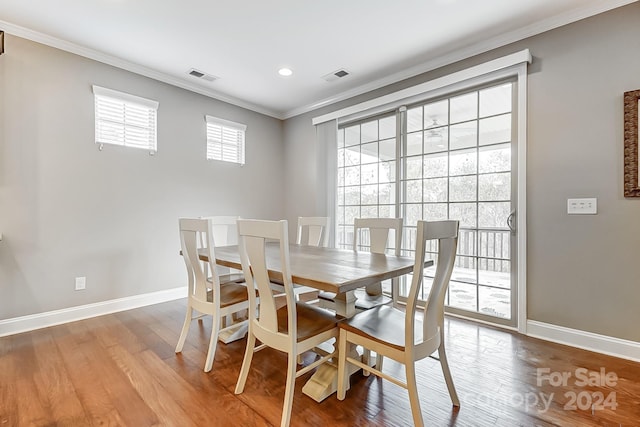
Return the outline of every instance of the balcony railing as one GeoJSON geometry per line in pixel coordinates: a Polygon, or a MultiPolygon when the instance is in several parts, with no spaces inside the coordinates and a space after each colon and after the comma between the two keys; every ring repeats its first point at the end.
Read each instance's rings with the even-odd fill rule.
{"type": "MultiPolygon", "coordinates": [[[[461,228],[459,234],[456,267],[475,269],[478,262],[478,270],[506,273],[510,272],[510,243],[511,237],[509,229],[471,229],[461,228]]],[[[413,255],[415,244],[415,237],[416,229],[412,227],[406,227],[403,242],[403,255],[413,255]]],[[[346,249],[352,248],[353,242],[353,231],[347,231],[344,236],[340,236],[338,247],[346,249]]],[[[359,250],[367,251],[370,244],[368,232],[359,237],[359,250]]],[[[435,255],[437,251],[436,242],[428,242],[427,251],[435,255]]],[[[388,243],[393,244],[394,238],[390,238],[388,243]]]]}

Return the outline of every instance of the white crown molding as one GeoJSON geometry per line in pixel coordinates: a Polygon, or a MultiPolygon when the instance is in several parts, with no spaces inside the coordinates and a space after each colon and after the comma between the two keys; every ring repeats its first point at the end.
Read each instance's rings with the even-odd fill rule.
{"type": "Polygon", "coordinates": [[[150,78],[177,87],[246,109],[282,120],[282,115],[274,111],[240,99],[223,94],[214,90],[205,88],[178,77],[165,73],[92,49],[54,37],[23,27],[0,20],[0,27],[6,33],[65,51],[150,78]]]}
{"type": "Polygon", "coordinates": [[[72,53],[110,65],[224,102],[278,119],[283,120],[336,103],[453,63],[553,29],[583,19],[639,1],[637,0],[604,0],[595,4],[591,4],[539,22],[456,51],[388,76],[343,92],[338,95],[289,110],[283,113],[205,88],[178,77],[165,73],[92,49],[0,20],[0,26],[7,33],[72,53]]]}
{"type": "Polygon", "coordinates": [[[312,118],[312,124],[316,125],[331,120],[348,118],[350,120],[358,119],[352,115],[361,114],[369,115],[380,113],[386,109],[399,107],[398,103],[404,103],[416,101],[415,97],[422,97],[427,93],[433,96],[437,96],[447,92],[460,90],[474,84],[479,84],[478,80],[483,80],[483,76],[492,74],[494,79],[520,74],[517,65],[532,62],[532,56],[528,48],[520,51],[434,79],[376,98],[356,104],[316,117],[312,118]]]}
{"type": "Polygon", "coordinates": [[[439,56],[434,59],[399,72],[343,92],[338,95],[331,97],[287,111],[283,114],[283,119],[287,119],[366,93],[389,85],[451,64],[527,38],[619,7],[639,1],[637,0],[608,0],[570,11],[519,29],[450,53],[445,55],[439,56]]]}
{"type": "Polygon", "coordinates": [[[532,320],[528,320],[527,325],[527,335],[536,338],[600,353],[630,360],[640,363],[640,342],[632,341],[564,327],[532,320]]]}
{"type": "Polygon", "coordinates": [[[0,337],[21,333],[52,326],[108,314],[175,300],[187,297],[187,287],[179,287],[171,289],[117,299],[52,311],[40,313],[8,319],[0,320],[0,337]]]}

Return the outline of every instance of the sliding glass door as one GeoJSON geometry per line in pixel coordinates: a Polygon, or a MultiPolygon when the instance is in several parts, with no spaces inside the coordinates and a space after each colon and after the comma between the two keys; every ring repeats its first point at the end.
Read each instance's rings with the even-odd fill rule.
{"type": "MultiPolygon", "coordinates": [[[[337,231],[337,247],[351,248],[353,219],[357,217],[404,217],[403,250],[406,255],[413,255],[417,220],[459,219],[461,225],[457,259],[447,298],[447,311],[514,326],[516,318],[515,250],[516,232],[509,224],[514,224],[516,193],[514,164],[516,146],[513,108],[515,87],[514,82],[503,82],[401,108],[388,114],[340,126],[338,138],[337,231]]],[[[433,272],[427,269],[425,279],[424,298],[428,295],[429,279],[433,272]]],[[[400,296],[406,295],[408,280],[400,285],[400,296]]],[[[437,248],[430,248],[434,258],[437,248]]]]}

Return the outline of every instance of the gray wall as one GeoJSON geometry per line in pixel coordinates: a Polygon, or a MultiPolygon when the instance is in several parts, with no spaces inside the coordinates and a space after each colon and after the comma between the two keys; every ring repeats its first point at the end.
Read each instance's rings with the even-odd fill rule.
{"type": "Polygon", "coordinates": [[[4,319],[172,288],[186,285],[183,261],[179,255],[177,217],[219,214],[278,219],[284,215],[283,130],[281,121],[177,88],[84,58],[12,36],[6,36],[5,53],[0,59],[0,231],[5,236],[0,245],[0,319],[4,319]],[[158,152],[154,157],[142,150],[108,146],[100,153],[94,142],[93,84],[127,92],[159,101],[158,120],[158,152]],[[246,166],[240,166],[205,160],[205,113],[246,124],[246,166]],[[74,292],[75,276],[87,276],[87,290],[74,292]]]}
{"type": "Polygon", "coordinates": [[[311,124],[311,118],[501,56],[529,48],[535,58],[529,68],[527,212],[528,258],[528,319],[640,342],[640,270],[638,259],[640,252],[640,199],[624,199],[622,185],[623,169],[622,92],[640,88],[640,3],[635,3],[616,10],[577,22],[323,109],[290,119],[285,122],[286,188],[286,215],[291,222],[304,209],[304,214],[322,214],[316,189],[323,187],[316,176],[315,147],[315,132],[311,124]],[[598,197],[597,216],[566,216],[566,199],[570,197],[598,197]]]}

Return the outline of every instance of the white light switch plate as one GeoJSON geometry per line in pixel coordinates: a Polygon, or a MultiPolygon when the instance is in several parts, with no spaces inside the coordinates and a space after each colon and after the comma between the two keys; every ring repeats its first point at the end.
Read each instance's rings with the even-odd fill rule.
{"type": "Polygon", "coordinates": [[[577,199],[567,199],[567,214],[577,214],[579,215],[584,214],[588,214],[593,215],[597,214],[597,198],[581,198],[577,199]]]}

